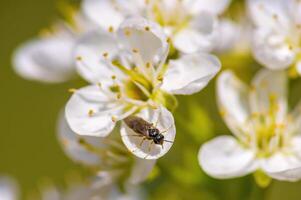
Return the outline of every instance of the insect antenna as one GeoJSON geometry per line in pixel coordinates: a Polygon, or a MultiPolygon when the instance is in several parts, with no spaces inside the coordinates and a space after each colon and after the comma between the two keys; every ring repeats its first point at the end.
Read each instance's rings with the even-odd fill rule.
{"type": "Polygon", "coordinates": [[[173,127],[173,123],[170,127],[159,133],[161,133],[162,134],[167,132],[173,127]]]}

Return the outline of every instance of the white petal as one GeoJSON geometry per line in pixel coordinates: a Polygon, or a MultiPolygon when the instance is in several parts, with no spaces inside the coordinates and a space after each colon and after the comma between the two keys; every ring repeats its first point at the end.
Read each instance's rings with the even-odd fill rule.
{"type": "Polygon", "coordinates": [[[253,113],[269,113],[271,106],[274,106],[275,109],[277,109],[276,119],[280,121],[285,119],[287,114],[287,79],[285,71],[280,71],[262,70],[257,73],[252,82],[252,90],[250,94],[250,105],[253,113]],[[274,105],[271,104],[272,101],[274,105]]]}
{"type": "Polygon", "coordinates": [[[237,41],[243,36],[240,34],[243,34],[242,31],[238,25],[232,21],[231,20],[223,19],[224,20],[220,20],[218,27],[219,36],[218,38],[215,46],[214,49],[215,52],[224,52],[233,48],[237,43],[237,41]]]}
{"type": "Polygon", "coordinates": [[[215,16],[207,12],[201,12],[199,15],[193,18],[188,27],[182,30],[178,33],[175,35],[174,42],[175,47],[181,51],[185,53],[192,53],[198,51],[207,51],[205,52],[211,51],[216,44],[218,37],[219,37],[218,32],[218,24],[217,20],[215,16]]]}
{"type": "Polygon", "coordinates": [[[287,152],[281,153],[281,152],[274,155],[272,157],[268,159],[262,160],[261,165],[262,168],[267,174],[275,179],[279,180],[290,181],[297,181],[301,179],[301,158],[300,160],[301,150],[300,152],[301,141],[300,137],[296,137],[298,138],[294,138],[292,142],[293,152],[285,153],[287,152]]]}
{"type": "Polygon", "coordinates": [[[141,57],[141,58],[144,63],[151,62],[156,63],[160,61],[165,61],[166,52],[168,52],[169,48],[166,35],[164,33],[162,28],[157,24],[153,22],[147,20],[143,18],[135,17],[137,18],[131,18],[126,20],[122,23],[118,32],[119,37],[120,41],[123,45],[123,48],[127,51],[131,53],[136,49],[141,57]]]}
{"type": "Polygon", "coordinates": [[[249,13],[254,24],[258,27],[266,27],[266,28],[278,30],[282,32],[287,31],[290,25],[291,21],[290,17],[289,19],[289,14],[287,4],[290,4],[291,1],[281,0],[248,0],[247,3],[249,13]]]}
{"type": "Polygon", "coordinates": [[[252,50],[253,54],[257,61],[266,67],[272,69],[283,69],[287,68],[291,65],[295,58],[295,54],[286,41],[286,35],[279,34],[268,29],[262,28],[255,31],[253,35],[252,50]]]}
{"type": "Polygon", "coordinates": [[[109,97],[100,90],[98,86],[89,86],[81,89],[75,92],[69,100],[66,106],[65,111],[66,118],[71,129],[75,132],[80,135],[95,136],[105,137],[112,131],[115,126],[115,122],[111,121],[113,116],[119,117],[117,116],[121,113],[120,106],[116,105],[109,97]],[[93,112],[90,115],[89,112],[93,112]]]}
{"type": "Polygon", "coordinates": [[[0,177],[0,200],[18,200],[18,190],[17,185],[14,180],[11,179],[6,177],[0,177]]]}
{"type": "Polygon", "coordinates": [[[230,71],[225,71],[217,78],[217,96],[219,108],[223,116],[226,123],[233,133],[238,137],[242,134],[241,130],[245,127],[244,125],[249,117],[250,115],[250,111],[248,99],[248,93],[249,91],[247,86],[241,81],[230,71]]]}
{"type": "Polygon", "coordinates": [[[252,172],[257,168],[256,164],[254,160],[255,154],[251,151],[243,148],[237,141],[234,137],[230,136],[220,136],[204,144],[201,148],[199,152],[198,159],[199,157],[199,162],[204,171],[211,176],[217,178],[231,178],[243,176],[252,172]]]}
{"type": "Polygon", "coordinates": [[[118,51],[117,43],[113,35],[100,30],[96,31],[93,31],[86,34],[79,40],[76,46],[75,51],[75,56],[77,59],[77,63],[76,61],[78,71],[80,75],[84,77],[88,81],[94,83],[104,79],[109,78],[115,73],[110,64],[109,60],[115,57],[118,51]]]}
{"type": "Polygon", "coordinates": [[[203,53],[194,53],[196,54],[185,55],[177,60],[171,60],[167,71],[164,77],[162,89],[174,94],[192,94],[198,92],[205,87],[208,83],[217,73],[220,70],[221,66],[220,62],[217,57],[209,54],[203,53]]]}
{"type": "Polygon", "coordinates": [[[202,11],[208,11],[216,15],[222,14],[227,8],[229,5],[231,1],[232,0],[184,0],[184,2],[189,10],[194,14],[198,13],[202,11]]]}
{"type": "Polygon", "coordinates": [[[161,157],[167,153],[171,147],[174,141],[176,132],[173,115],[164,107],[161,107],[155,110],[149,109],[144,109],[137,115],[145,120],[150,123],[156,124],[157,122],[157,127],[161,132],[166,131],[163,135],[164,135],[166,141],[163,142],[163,146],[155,144],[150,140],[146,140],[141,144],[143,137],[137,137],[135,132],[131,129],[123,122],[121,129],[121,133],[122,139],[127,148],[135,155],[140,158],[153,160],[161,157]]]}
{"type": "Polygon", "coordinates": [[[148,176],[152,170],[156,162],[156,160],[149,160],[137,158],[135,160],[134,166],[132,167],[131,174],[128,180],[130,184],[134,184],[135,185],[140,183],[144,181],[148,176]]]}
{"type": "Polygon", "coordinates": [[[84,145],[80,143],[80,140],[83,140],[88,144],[95,147],[96,148],[102,148],[106,145],[103,144],[103,138],[99,137],[87,136],[81,136],[72,131],[69,126],[67,122],[63,113],[61,113],[58,124],[58,137],[65,152],[67,156],[68,156],[73,160],[82,164],[91,166],[95,166],[100,164],[101,163],[100,156],[98,155],[93,151],[89,151],[84,145]]]}
{"type": "Polygon", "coordinates": [[[53,83],[62,82],[67,80],[71,78],[74,74],[75,70],[74,63],[72,57],[72,50],[74,46],[74,39],[71,37],[66,37],[52,36],[48,38],[37,39],[30,41],[22,45],[18,48],[14,54],[13,59],[14,68],[19,75],[27,79],[38,81],[53,83]]]}
{"type": "Polygon", "coordinates": [[[102,28],[107,30],[111,26],[116,30],[124,19],[124,14],[120,12],[121,11],[117,9],[118,5],[117,3],[111,0],[84,0],[82,3],[82,9],[84,14],[94,22],[101,26],[102,28]]]}

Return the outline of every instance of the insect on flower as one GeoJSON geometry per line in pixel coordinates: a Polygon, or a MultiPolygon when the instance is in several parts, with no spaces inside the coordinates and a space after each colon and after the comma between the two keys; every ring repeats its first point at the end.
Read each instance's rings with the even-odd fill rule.
{"type": "Polygon", "coordinates": [[[126,118],[125,117],[124,121],[128,127],[132,129],[138,135],[132,135],[130,136],[139,137],[143,137],[141,144],[146,140],[152,140],[151,144],[154,143],[162,146],[162,148],[164,148],[163,145],[164,142],[174,143],[171,141],[165,140],[165,138],[163,134],[167,132],[171,127],[161,132],[160,131],[157,127],[157,121],[155,124],[147,122],[147,121],[140,117],[134,116],[130,116],[126,118]]]}

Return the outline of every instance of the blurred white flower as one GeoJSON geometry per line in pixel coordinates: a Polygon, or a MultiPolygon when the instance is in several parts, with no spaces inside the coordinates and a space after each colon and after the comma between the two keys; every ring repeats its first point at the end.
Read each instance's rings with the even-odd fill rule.
{"type": "Polygon", "coordinates": [[[0,200],[18,200],[19,198],[19,194],[18,187],[14,180],[11,179],[7,177],[0,177],[0,200]]]}
{"type": "Polygon", "coordinates": [[[49,83],[57,83],[66,81],[75,76],[75,63],[72,54],[77,38],[84,33],[94,28],[94,25],[86,19],[79,13],[75,13],[72,19],[73,24],[63,21],[61,21],[54,25],[50,30],[46,31],[40,36],[22,44],[15,51],[13,57],[13,63],[15,71],[22,77],[26,79],[49,83]]]}
{"type": "Polygon", "coordinates": [[[255,26],[255,29],[253,35],[253,53],[258,62],[270,69],[285,69],[292,65],[295,65],[298,72],[301,73],[300,51],[301,21],[301,2],[297,0],[249,0],[248,3],[249,12],[255,26]]]}
{"type": "MultiPolygon", "coordinates": [[[[220,61],[215,57],[208,54],[198,53],[185,56],[178,60],[166,63],[166,59],[169,49],[168,40],[160,27],[156,24],[141,18],[132,18],[125,21],[120,27],[117,34],[99,31],[90,33],[80,40],[76,50],[77,63],[79,74],[93,85],[74,91],[73,95],[67,104],[66,109],[66,118],[72,130],[77,133],[83,135],[98,136],[105,137],[112,131],[116,123],[146,107],[158,108],[161,104],[168,107],[174,101],[174,97],[170,94],[191,94],[199,91],[204,88],[220,69],[220,61]],[[117,48],[121,45],[121,49],[117,48]]],[[[162,118],[173,116],[167,112],[162,112],[162,118]]],[[[143,119],[150,122],[154,119],[143,119]]],[[[168,121],[174,121],[169,118],[168,121]]]]}
{"type": "Polygon", "coordinates": [[[199,153],[199,160],[200,164],[206,173],[216,178],[229,178],[242,176],[259,170],[271,177],[278,180],[295,181],[301,179],[301,149],[300,124],[301,126],[300,103],[292,113],[288,114],[287,107],[287,79],[284,71],[275,71],[261,70],[255,77],[250,88],[243,83],[230,71],[223,72],[218,79],[217,86],[217,97],[221,113],[226,123],[235,136],[220,136],[210,141],[202,146],[199,153]]]}
{"type": "Polygon", "coordinates": [[[105,29],[117,29],[124,19],[128,17],[139,16],[144,17],[161,25],[175,47],[183,53],[192,53],[200,50],[203,51],[210,51],[215,48],[221,49],[223,47],[227,45],[216,47],[223,39],[231,40],[235,38],[236,26],[234,23],[226,19],[222,19],[219,24],[217,17],[224,12],[230,3],[230,0],[182,0],[136,0],[132,1],[122,0],[84,0],[82,6],[84,14],[105,29]]]}
{"type": "Polygon", "coordinates": [[[114,182],[109,174],[105,172],[102,172],[97,175],[87,182],[83,183],[69,183],[70,186],[65,190],[61,190],[53,186],[48,186],[44,188],[41,192],[41,199],[44,200],[139,200],[144,199],[144,195],[142,191],[138,188],[134,188],[133,186],[129,185],[125,188],[125,191],[121,192],[117,185],[114,182]]]}
{"type": "Polygon", "coordinates": [[[156,162],[155,160],[146,160],[134,157],[132,155],[121,142],[120,138],[112,136],[104,138],[103,137],[87,136],[81,136],[72,131],[69,127],[63,115],[61,115],[59,120],[58,129],[58,137],[61,144],[67,156],[76,162],[96,170],[106,172],[106,174],[110,175],[110,178],[115,179],[115,182],[118,182],[120,177],[124,178],[125,184],[137,184],[143,182],[148,176],[152,170],[156,162]]]}

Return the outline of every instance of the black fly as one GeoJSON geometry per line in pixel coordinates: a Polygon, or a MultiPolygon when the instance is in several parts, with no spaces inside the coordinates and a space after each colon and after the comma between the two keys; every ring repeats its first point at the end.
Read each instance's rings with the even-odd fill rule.
{"type": "Polygon", "coordinates": [[[144,140],[152,140],[153,143],[157,144],[162,146],[163,149],[163,144],[164,142],[168,142],[173,143],[170,141],[168,141],[164,139],[164,137],[163,133],[167,132],[169,128],[167,130],[160,132],[158,128],[152,123],[150,123],[144,120],[143,118],[135,116],[130,116],[126,118],[125,117],[124,121],[128,127],[138,134],[138,135],[135,136],[144,137],[141,143],[141,146],[144,140]]]}

